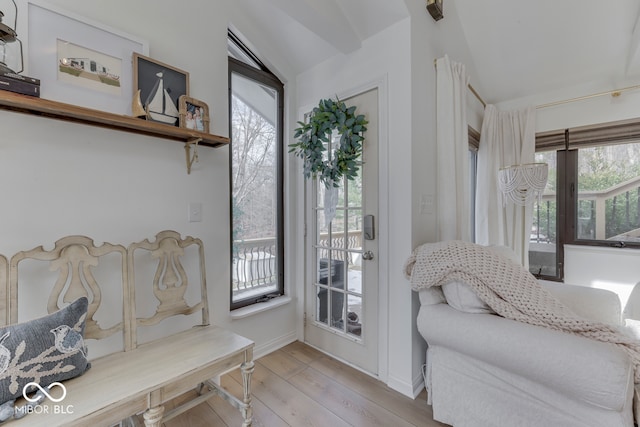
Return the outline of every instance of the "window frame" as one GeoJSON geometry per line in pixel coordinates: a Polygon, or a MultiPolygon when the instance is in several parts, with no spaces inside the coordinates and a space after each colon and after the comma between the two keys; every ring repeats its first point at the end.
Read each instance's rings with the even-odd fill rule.
{"type": "Polygon", "coordinates": [[[628,120],[602,123],[598,124],[537,133],[536,138],[536,151],[556,151],[558,168],[556,200],[557,205],[556,232],[556,276],[540,275],[539,278],[549,280],[562,281],[564,277],[564,245],[579,245],[586,246],[640,249],[640,242],[625,242],[610,240],[580,239],[576,237],[578,169],[578,149],[584,148],[640,142],[640,118],[628,120]]]}
{"type": "MultiPolygon", "coordinates": [[[[233,268],[233,204],[231,196],[233,189],[233,176],[232,169],[233,153],[232,146],[233,142],[232,127],[232,77],[234,73],[251,80],[270,87],[277,92],[276,147],[277,164],[276,169],[277,194],[276,199],[276,251],[277,289],[237,301],[233,301],[233,275],[230,273],[229,284],[230,293],[229,302],[231,311],[269,300],[273,298],[285,295],[284,276],[285,267],[284,252],[284,160],[284,84],[260,62],[261,69],[229,56],[228,61],[228,109],[230,142],[229,147],[229,184],[230,244],[229,253],[230,267],[233,268]]],[[[246,45],[235,45],[239,48],[246,51],[246,45]]],[[[253,53],[245,52],[253,59],[257,59],[253,53]]],[[[234,37],[229,39],[235,43],[234,37]]]]}

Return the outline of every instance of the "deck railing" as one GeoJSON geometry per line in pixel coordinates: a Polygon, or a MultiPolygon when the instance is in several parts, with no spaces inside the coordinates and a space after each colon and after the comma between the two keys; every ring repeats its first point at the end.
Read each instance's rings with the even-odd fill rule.
{"type": "MultiPolygon", "coordinates": [[[[640,234],[640,176],[602,190],[579,191],[578,198],[582,208],[578,217],[578,238],[593,240],[639,240],[640,234]],[[610,208],[606,206],[608,200],[610,208]]],[[[556,192],[546,192],[543,196],[541,205],[534,212],[534,224],[540,224],[532,233],[531,240],[544,243],[555,242],[555,231],[550,228],[556,223],[551,217],[551,204],[556,201],[556,192]]]]}
{"type": "MultiPolygon", "coordinates": [[[[233,242],[233,258],[232,269],[233,293],[247,292],[256,289],[275,286],[277,278],[277,264],[276,260],[277,254],[275,237],[268,237],[259,239],[238,240],[233,242]]],[[[330,242],[328,233],[320,234],[319,244],[321,257],[329,258],[329,251],[331,250],[331,258],[352,263],[354,256],[354,252],[344,251],[344,249],[355,250],[362,248],[362,230],[348,232],[345,239],[344,233],[336,234],[335,232],[330,242]]]]}
{"type": "Polygon", "coordinates": [[[234,241],[233,245],[232,282],[233,284],[232,289],[234,293],[241,292],[256,288],[271,286],[276,283],[277,273],[277,267],[276,258],[277,254],[275,237],[268,237],[268,238],[234,241]]]}

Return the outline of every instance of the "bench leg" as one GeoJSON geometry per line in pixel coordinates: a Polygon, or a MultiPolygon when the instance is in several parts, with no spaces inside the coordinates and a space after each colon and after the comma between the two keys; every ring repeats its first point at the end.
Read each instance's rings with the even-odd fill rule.
{"type": "Polygon", "coordinates": [[[244,421],[241,427],[252,427],[252,413],[251,380],[251,376],[254,370],[254,361],[249,361],[241,364],[241,371],[243,382],[243,408],[242,406],[241,411],[244,421]]]}
{"type": "Polygon", "coordinates": [[[164,406],[160,405],[161,406],[150,408],[143,414],[145,427],[161,427],[162,420],[164,411],[164,406]]]}

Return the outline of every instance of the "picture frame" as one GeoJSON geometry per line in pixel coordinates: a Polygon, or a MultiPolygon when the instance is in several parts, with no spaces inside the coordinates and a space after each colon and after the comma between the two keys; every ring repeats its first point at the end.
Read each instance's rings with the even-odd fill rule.
{"type": "Polygon", "coordinates": [[[42,98],[113,113],[131,115],[131,95],[133,91],[133,53],[148,54],[149,45],[146,40],[99,23],[39,0],[30,0],[26,3],[27,13],[23,22],[29,31],[21,30],[25,40],[25,75],[39,79],[41,83],[40,92],[42,98]],[[63,60],[68,60],[69,67],[61,67],[63,60]]]}
{"type": "Polygon", "coordinates": [[[179,107],[180,127],[195,130],[206,133],[210,133],[210,118],[208,105],[204,102],[184,95],[179,98],[179,107]]]}
{"type": "Polygon", "coordinates": [[[133,101],[136,105],[144,110],[147,120],[175,126],[179,126],[179,97],[189,95],[189,73],[173,66],[161,62],[138,53],[133,53],[133,101]]]}

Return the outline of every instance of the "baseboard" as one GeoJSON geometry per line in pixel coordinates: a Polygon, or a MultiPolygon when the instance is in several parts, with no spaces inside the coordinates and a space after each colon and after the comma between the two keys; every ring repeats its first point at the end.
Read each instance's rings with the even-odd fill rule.
{"type": "Polygon", "coordinates": [[[254,360],[267,355],[293,342],[297,341],[297,334],[295,330],[276,338],[266,343],[261,344],[254,347],[254,360]]]}
{"type": "Polygon", "coordinates": [[[424,376],[422,374],[422,370],[418,375],[418,376],[414,378],[413,383],[413,398],[415,399],[422,391],[425,387],[426,385],[424,380],[424,376]]]}
{"type": "Polygon", "coordinates": [[[424,387],[424,381],[420,373],[418,376],[414,378],[412,384],[410,384],[405,381],[400,380],[390,375],[388,379],[387,385],[394,390],[410,398],[414,399],[420,394],[424,387]]]}

